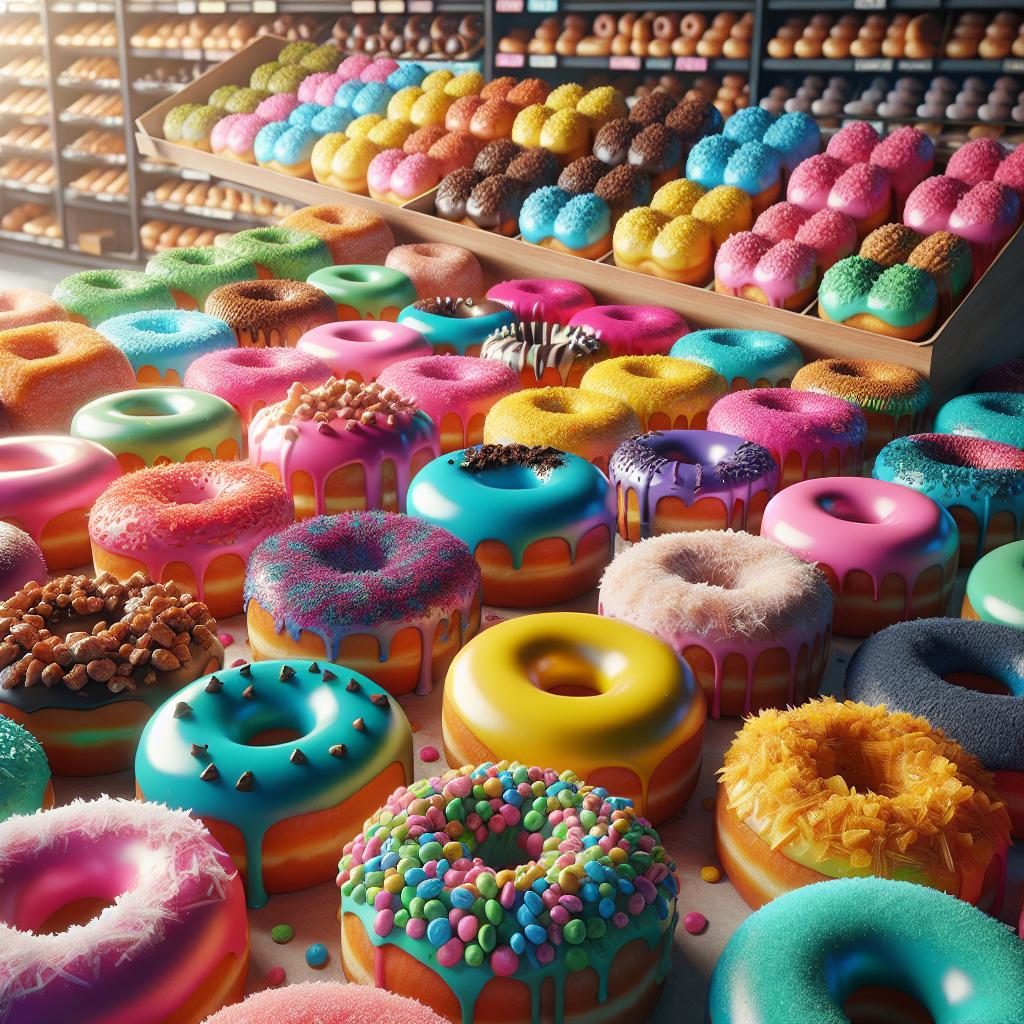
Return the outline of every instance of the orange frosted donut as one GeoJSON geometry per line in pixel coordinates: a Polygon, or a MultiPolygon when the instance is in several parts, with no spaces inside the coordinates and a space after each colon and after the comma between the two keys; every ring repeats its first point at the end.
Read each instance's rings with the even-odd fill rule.
{"type": "Polygon", "coordinates": [[[335,302],[320,289],[307,283],[289,280],[260,279],[224,285],[212,292],[206,302],[205,313],[227,323],[234,331],[241,347],[293,346],[305,331],[337,319],[335,302]]]}
{"type": "Polygon", "coordinates": [[[470,251],[458,246],[442,243],[414,243],[394,247],[386,257],[385,266],[406,274],[412,281],[420,299],[451,294],[453,287],[457,285],[457,294],[475,299],[483,299],[484,291],[482,268],[476,256],[470,251]]]}
{"type": "Polygon", "coordinates": [[[394,244],[393,232],[384,219],[363,209],[342,204],[327,204],[301,208],[283,219],[282,225],[315,235],[327,245],[335,264],[382,264],[394,244]]]}
{"type": "Polygon", "coordinates": [[[21,288],[0,289],[0,332],[32,324],[65,321],[69,319],[67,310],[44,292],[21,288]]]}

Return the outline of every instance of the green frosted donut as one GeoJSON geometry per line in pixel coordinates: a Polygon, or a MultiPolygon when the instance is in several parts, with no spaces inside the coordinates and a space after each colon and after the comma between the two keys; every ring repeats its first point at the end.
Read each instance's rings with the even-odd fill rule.
{"type": "Polygon", "coordinates": [[[189,297],[201,311],[210,293],[222,285],[257,278],[256,268],[251,261],[240,255],[223,248],[213,247],[193,247],[166,250],[152,257],[146,265],[146,273],[151,277],[165,284],[181,305],[181,298],[177,295],[189,297]]]}
{"type": "Polygon", "coordinates": [[[299,66],[311,72],[332,72],[336,70],[343,58],[342,52],[332,45],[321,45],[308,53],[299,61],[299,66]]]}
{"type": "Polygon", "coordinates": [[[391,310],[390,318],[394,318],[398,312],[416,301],[417,295],[414,284],[406,274],[391,268],[373,265],[330,266],[320,270],[308,277],[308,283],[324,291],[339,307],[348,307],[352,312],[345,311],[345,319],[382,319],[385,312],[391,310]]]}
{"type": "Polygon", "coordinates": [[[908,328],[920,322],[935,311],[938,295],[934,279],[926,272],[908,264],[898,264],[887,269],[872,260],[854,255],[839,261],[825,272],[819,291],[819,305],[830,320],[844,322],[861,314],[869,314],[896,328],[908,328]]]}
{"type": "Polygon", "coordinates": [[[163,127],[164,138],[168,141],[177,142],[181,141],[182,130],[186,121],[191,114],[200,108],[200,104],[190,103],[177,105],[170,110],[164,118],[163,127]]]}
{"type": "Polygon", "coordinates": [[[301,83],[310,73],[297,65],[285,65],[277,70],[269,79],[267,87],[271,93],[291,93],[296,91],[301,83]]]}
{"type": "Polygon", "coordinates": [[[268,91],[249,87],[238,88],[226,101],[224,108],[227,113],[253,113],[261,101],[270,95],[268,91]]]}
{"type": "Polygon", "coordinates": [[[280,52],[277,59],[280,64],[289,65],[296,65],[303,59],[318,48],[316,43],[309,41],[295,41],[285,46],[280,52]]]}
{"type": "Polygon", "coordinates": [[[258,269],[263,268],[270,277],[304,281],[316,271],[333,263],[329,249],[319,237],[311,233],[280,226],[265,226],[238,232],[223,243],[225,249],[252,262],[258,269]]]}
{"type": "Polygon", "coordinates": [[[1024,630],[1024,540],[1000,546],[991,551],[979,560],[971,570],[967,583],[964,608],[969,607],[973,614],[965,617],[975,617],[984,621],[994,622],[1024,630]]]}
{"type": "Polygon", "coordinates": [[[93,327],[115,315],[142,310],[171,309],[176,305],[168,289],[162,282],[139,271],[115,269],[97,269],[79,272],[63,278],[53,289],[53,299],[64,307],[72,317],[93,327]]]}
{"type": "Polygon", "coordinates": [[[263,90],[267,90],[270,79],[273,74],[282,67],[281,63],[275,60],[260,65],[252,71],[250,78],[250,87],[263,90]]]}
{"type": "Polygon", "coordinates": [[[211,93],[208,100],[209,105],[226,109],[228,102],[233,95],[239,91],[240,85],[228,85],[220,86],[211,93]]]}
{"type": "Polygon", "coordinates": [[[712,975],[708,1005],[709,1024],[850,1024],[842,1005],[852,994],[866,988],[897,989],[919,1001],[937,1024],[1020,1024],[1024,1003],[1024,945],[1009,928],[963,901],[924,886],[870,877],[832,880],[800,888],[772,901],[745,920],[730,939],[712,975]]]}
{"type": "Polygon", "coordinates": [[[49,789],[51,773],[44,751],[34,736],[10,718],[0,714],[0,822],[16,814],[32,814],[43,806],[49,789]]]}

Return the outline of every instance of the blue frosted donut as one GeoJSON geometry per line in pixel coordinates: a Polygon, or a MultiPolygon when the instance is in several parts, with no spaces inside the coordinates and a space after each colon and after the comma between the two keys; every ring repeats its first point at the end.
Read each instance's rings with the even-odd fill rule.
{"type": "Polygon", "coordinates": [[[606,202],[594,193],[585,193],[574,196],[556,186],[547,186],[532,193],[524,203],[520,212],[519,226],[523,239],[533,244],[550,244],[553,239],[564,249],[573,252],[591,249],[590,256],[601,255],[596,250],[610,244],[611,212],[606,202]]]}
{"type": "Polygon", "coordinates": [[[733,391],[755,386],[782,387],[788,386],[793,376],[804,364],[802,353],[795,343],[781,335],[765,331],[733,329],[703,329],[681,337],[670,349],[670,356],[696,361],[708,366],[724,377],[733,391]]]}
{"type": "Polygon", "coordinates": [[[945,403],[936,414],[934,428],[937,433],[952,434],[983,438],[1012,445],[1018,448],[1024,448],[1024,394],[1001,392],[982,392],[958,396],[945,403]]]}
{"type": "Polygon", "coordinates": [[[96,329],[125,354],[139,379],[146,368],[153,369],[163,383],[180,384],[190,364],[202,355],[218,350],[237,347],[237,340],[233,332],[223,320],[198,312],[177,309],[173,310],[130,312],[105,321],[96,329]]]}
{"type": "Polygon", "coordinates": [[[962,614],[966,618],[973,618],[1014,627],[1019,630],[1024,630],[1024,540],[1000,546],[979,560],[972,569],[968,578],[962,614]]]}
{"type": "Polygon", "coordinates": [[[709,190],[723,184],[726,166],[731,156],[739,148],[738,144],[723,135],[712,135],[699,140],[691,149],[686,162],[685,177],[696,182],[709,190]]]}
{"type": "Polygon", "coordinates": [[[709,988],[708,1024],[850,1024],[842,1004],[861,988],[897,989],[914,995],[938,1024],[1019,1024],[1024,997],[1024,945],[1009,928],[958,898],[912,883],[870,877],[833,880],[803,887],[777,898],[746,919],[732,936],[715,967],[709,988]]]}
{"type": "Polygon", "coordinates": [[[386,80],[386,84],[394,93],[405,87],[419,87],[428,72],[420,64],[412,63],[401,66],[390,74],[386,80]]]}
{"type": "Polygon", "coordinates": [[[163,282],[168,288],[180,308],[203,308],[210,293],[220,286],[240,281],[256,279],[256,268],[249,260],[215,246],[168,249],[153,256],[146,265],[147,275],[163,282]]]}
{"type": "Polygon", "coordinates": [[[351,107],[353,114],[357,117],[371,114],[386,115],[388,104],[394,93],[384,82],[370,82],[365,84],[352,100],[351,107]]]}
{"type": "Polygon", "coordinates": [[[315,117],[324,109],[320,104],[312,102],[307,102],[301,104],[292,110],[287,119],[288,124],[292,126],[309,126],[315,117]]]}
{"type": "Polygon", "coordinates": [[[773,149],[758,141],[744,142],[729,158],[722,176],[722,184],[736,186],[751,196],[755,196],[777,184],[780,179],[782,165],[780,155],[773,149]]]}
{"type": "Polygon", "coordinates": [[[464,356],[469,349],[480,346],[494,332],[518,322],[514,313],[502,304],[491,300],[475,302],[471,299],[443,296],[419,300],[405,307],[398,315],[398,322],[421,334],[438,351],[451,351],[464,356]]]}
{"type": "Polygon", "coordinates": [[[761,141],[779,153],[782,159],[783,166],[787,172],[792,172],[799,163],[821,151],[821,130],[816,120],[802,111],[793,111],[782,115],[766,129],[761,141]]]}
{"type": "Polygon", "coordinates": [[[363,83],[356,79],[344,83],[336,92],[334,98],[333,105],[342,109],[351,110],[354,99],[360,93],[363,88],[363,83]]]}
{"type": "Polygon", "coordinates": [[[257,134],[253,143],[253,155],[258,164],[266,164],[274,161],[274,151],[277,140],[287,132],[291,126],[285,121],[275,121],[264,125],[257,134]]]}
{"type": "Polygon", "coordinates": [[[560,212],[573,196],[569,193],[555,185],[543,187],[532,192],[523,203],[520,212],[519,227],[524,240],[533,244],[538,244],[553,235],[555,222],[560,212]]]}
{"type": "Polygon", "coordinates": [[[285,168],[290,168],[302,165],[309,161],[314,146],[321,136],[309,126],[297,125],[290,127],[275,139],[271,161],[276,163],[285,168]]]}
{"type": "Polygon", "coordinates": [[[327,106],[322,108],[310,122],[308,126],[320,136],[334,132],[344,132],[353,119],[351,112],[336,106],[327,106]]]}
{"type": "Polygon", "coordinates": [[[722,133],[729,140],[741,145],[748,142],[761,142],[766,131],[772,126],[776,119],[776,115],[762,107],[754,105],[738,110],[726,120],[722,133]]]}

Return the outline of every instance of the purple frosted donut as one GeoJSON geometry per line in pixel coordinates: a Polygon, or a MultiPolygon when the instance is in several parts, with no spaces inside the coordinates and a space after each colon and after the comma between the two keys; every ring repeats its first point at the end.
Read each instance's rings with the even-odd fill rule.
{"type": "Polygon", "coordinates": [[[196,359],[186,371],[184,386],[215,395],[230,403],[239,412],[244,430],[262,407],[284,399],[291,384],[298,381],[308,387],[321,385],[332,375],[330,366],[312,353],[290,348],[239,348],[218,350],[196,359]]]}
{"type": "Polygon", "coordinates": [[[353,320],[322,325],[306,332],[299,340],[296,347],[298,351],[310,354],[327,365],[333,375],[339,378],[354,377],[364,382],[374,381],[386,367],[398,362],[432,355],[432,347],[420,333],[404,325],[387,321],[353,320]]]}
{"type": "Polygon", "coordinates": [[[441,454],[482,443],[484,421],[487,413],[498,400],[520,389],[519,373],[501,361],[454,355],[431,355],[395,363],[381,372],[378,379],[381,385],[392,387],[404,397],[412,400],[435,421],[441,433],[441,454]]]}
{"type": "Polygon", "coordinates": [[[566,326],[575,315],[595,306],[595,299],[588,289],[581,285],[565,279],[536,279],[516,279],[504,281],[490,288],[486,297],[505,305],[522,321],[556,323],[566,326]]]}
{"type": "Polygon", "coordinates": [[[570,326],[582,325],[593,330],[610,349],[612,356],[639,354],[665,354],[678,339],[690,332],[685,318],[675,312],[658,306],[630,305],[598,305],[574,315],[570,320],[570,326]]]}
{"type": "Polygon", "coordinates": [[[29,534],[8,523],[0,521],[0,602],[5,600],[31,581],[43,583],[49,578],[41,550],[29,534]]]}

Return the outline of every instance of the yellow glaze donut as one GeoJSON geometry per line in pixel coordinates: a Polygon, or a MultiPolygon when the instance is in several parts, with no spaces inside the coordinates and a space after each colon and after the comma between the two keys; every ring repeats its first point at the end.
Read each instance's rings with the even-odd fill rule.
{"type": "Polygon", "coordinates": [[[576,106],[576,111],[588,119],[595,132],[602,126],[609,121],[627,116],[628,110],[624,97],[619,90],[611,86],[600,86],[587,92],[579,101],[576,106]]]}
{"type": "Polygon", "coordinates": [[[666,215],[671,218],[691,214],[695,205],[708,191],[697,182],[682,178],[667,183],[658,189],[651,201],[650,209],[666,215]]]}
{"type": "Polygon", "coordinates": [[[439,69],[427,75],[421,83],[421,88],[426,92],[434,90],[443,90],[456,76],[451,70],[445,69],[439,69]]]}
{"type": "Polygon", "coordinates": [[[541,144],[541,132],[547,120],[554,116],[555,110],[543,104],[533,104],[526,107],[518,113],[513,123],[511,137],[513,142],[528,148],[538,148],[541,144]]]}
{"type": "Polygon", "coordinates": [[[372,113],[363,115],[353,120],[348,126],[345,133],[349,139],[356,140],[362,140],[367,138],[374,127],[386,120],[382,115],[372,113]]]}
{"type": "Polygon", "coordinates": [[[311,167],[315,179],[319,182],[327,184],[333,184],[332,175],[332,163],[336,154],[343,145],[349,141],[346,134],[339,132],[333,132],[325,135],[316,142],[313,148],[310,159],[311,167]]]}
{"type": "Polygon", "coordinates": [[[586,95],[586,90],[581,84],[574,82],[568,82],[557,87],[548,94],[545,103],[550,110],[575,109],[577,105],[586,95]]]}
{"type": "Polygon", "coordinates": [[[414,126],[406,120],[395,120],[387,119],[379,122],[371,128],[365,138],[381,150],[388,149],[401,149],[406,139],[414,131],[414,126]]]}
{"type": "Polygon", "coordinates": [[[712,230],[706,223],[692,215],[672,216],[649,207],[639,207],[630,211],[619,220],[613,234],[613,251],[616,265],[655,276],[684,283],[702,285],[712,278],[715,251],[712,230]]]}
{"type": "Polygon", "coordinates": [[[711,229],[715,247],[721,246],[731,234],[741,231],[750,230],[753,224],[753,210],[750,197],[746,192],[733,186],[721,185],[709,191],[696,202],[692,210],[692,215],[705,223],[711,229]]]}
{"type": "Polygon", "coordinates": [[[444,689],[442,720],[445,753],[450,766],[522,757],[539,764],[565,762],[589,782],[631,798],[639,813],[657,824],[678,812],[692,793],[699,774],[707,703],[687,667],[669,645],[640,629],[618,621],[583,613],[549,612],[512,619],[494,626],[470,641],[451,663],[444,689]]]}
{"type": "Polygon", "coordinates": [[[610,359],[592,366],[584,375],[580,386],[582,390],[597,392],[624,402],[638,415],[645,430],[706,429],[710,407],[728,392],[728,385],[722,376],[707,366],[688,360],[662,355],[628,355],[610,359]]]}
{"type": "Polygon", "coordinates": [[[411,109],[410,116],[412,123],[417,127],[422,127],[430,125],[444,125],[445,120],[448,109],[455,101],[455,97],[448,95],[443,88],[435,88],[430,90],[425,90],[424,94],[416,100],[411,109]]]}
{"type": "Polygon", "coordinates": [[[394,94],[387,105],[387,117],[391,122],[400,121],[411,123],[411,115],[413,107],[418,99],[424,95],[424,89],[414,86],[410,86],[401,89],[394,94]]]}
{"type": "Polygon", "coordinates": [[[484,75],[477,71],[468,71],[457,75],[446,83],[443,88],[445,93],[454,98],[461,98],[466,96],[479,94],[485,85],[484,75]]]}
{"type": "Polygon", "coordinates": [[[576,111],[566,109],[554,113],[544,121],[540,134],[540,145],[568,162],[582,155],[589,149],[591,133],[588,119],[576,111]]]}

